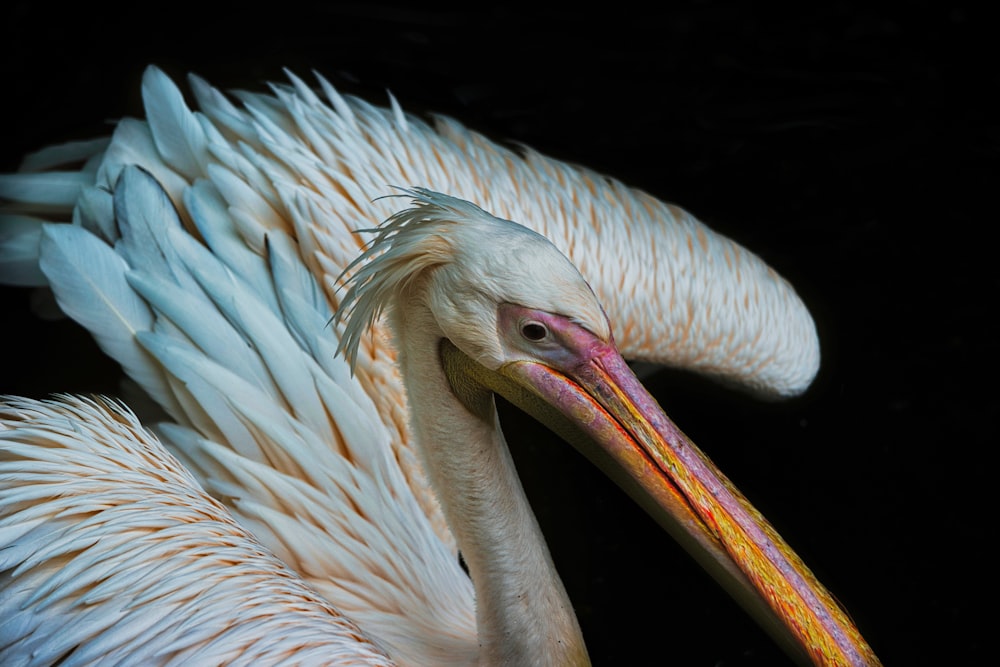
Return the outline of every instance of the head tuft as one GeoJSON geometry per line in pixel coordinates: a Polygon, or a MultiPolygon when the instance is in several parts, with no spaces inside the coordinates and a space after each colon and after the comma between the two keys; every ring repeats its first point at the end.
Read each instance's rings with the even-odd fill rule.
{"type": "Polygon", "coordinates": [[[494,217],[471,202],[422,188],[413,188],[402,191],[412,199],[412,207],[397,212],[372,231],[376,235],[364,252],[345,269],[348,290],[333,321],[347,321],[338,349],[354,367],[361,337],[374,323],[385,309],[426,278],[434,277],[421,297],[429,305],[443,332],[464,351],[482,362],[500,354],[489,334],[496,331],[496,310],[500,303],[511,303],[568,316],[604,339],[610,337],[609,324],[596,298],[573,264],[544,237],[516,223],[494,217]]]}

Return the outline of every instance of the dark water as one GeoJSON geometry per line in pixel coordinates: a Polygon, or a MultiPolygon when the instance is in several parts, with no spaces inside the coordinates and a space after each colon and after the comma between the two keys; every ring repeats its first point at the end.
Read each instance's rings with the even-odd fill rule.
{"type": "MultiPolygon", "coordinates": [[[[663,372],[650,381],[663,406],[757,504],[847,607],[886,665],[982,664],[994,657],[986,618],[987,546],[995,507],[990,450],[1000,403],[995,382],[997,279],[992,238],[998,223],[993,197],[1000,172],[997,55],[985,16],[973,9],[937,4],[895,13],[852,1],[773,13],[750,10],[742,2],[677,2],[659,17],[614,6],[595,13],[496,8],[453,12],[403,9],[368,4],[282,3],[256,9],[233,2],[230,15],[164,5],[102,3],[64,13],[20,1],[3,11],[0,47],[4,108],[2,167],[13,168],[20,154],[49,142],[100,134],[107,120],[141,112],[138,81],[147,62],[178,76],[193,70],[220,86],[252,87],[281,77],[284,65],[305,77],[315,68],[341,88],[380,102],[389,88],[407,109],[445,112],[497,139],[523,142],[551,155],[591,166],[683,206],[762,256],[795,285],[816,317],[825,356],[820,376],[805,397],[767,405],[680,373],[663,372]]],[[[557,562],[576,605],[595,664],[783,665],[772,644],[643,514],[567,447],[505,408],[505,424],[557,562]]],[[[41,324],[30,316],[26,292],[2,290],[7,351],[0,391],[40,396],[53,391],[116,391],[117,371],[68,323],[41,324]]]]}

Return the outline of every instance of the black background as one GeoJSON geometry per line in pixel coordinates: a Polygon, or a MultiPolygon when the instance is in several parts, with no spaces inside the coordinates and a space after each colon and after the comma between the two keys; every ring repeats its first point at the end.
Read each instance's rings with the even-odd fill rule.
{"type": "MultiPolygon", "coordinates": [[[[824,354],[820,375],[806,396],[767,405],[680,372],[661,372],[650,383],[666,410],[763,511],[846,606],[887,666],[994,663],[993,555],[988,550],[996,510],[992,451],[998,407],[993,354],[997,337],[994,256],[998,162],[998,61],[987,17],[973,6],[926,4],[891,11],[866,2],[798,3],[770,12],[746,2],[676,2],[649,13],[616,2],[597,12],[547,10],[540,3],[475,10],[410,9],[370,3],[130,3],[91,3],[74,10],[56,10],[42,3],[12,2],[2,12],[3,169],[14,169],[21,154],[52,142],[107,133],[109,120],[140,113],[139,80],[145,64],[156,63],[178,79],[192,70],[220,87],[253,87],[283,77],[282,66],[307,78],[314,68],[342,89],[381,103],[390,89],[406,110],[444,112],[498,140],[523,142],[553,156],[583,163],[682,206],[762,256],[797,287],[817,321],[824,354]]],[[[785,660],[745,616],[627,499],[540,427],[504,408],[505,427],[579,615],[595,664],[778,665],[785,660]]],[[[41,323],[30,314],[28,292],[4,288],[2,294],[6,354],[0,392],[42,396],[54,391],[116,391],[117,371],[71,323],[41,323]]]]}

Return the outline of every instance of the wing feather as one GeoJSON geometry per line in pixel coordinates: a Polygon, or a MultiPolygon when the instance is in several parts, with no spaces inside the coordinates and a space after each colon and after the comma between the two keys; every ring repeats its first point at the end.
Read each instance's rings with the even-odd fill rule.
{"type": "Polygon", "coordinates": [[[105,244],[84,229],[73,225],[47,225],[42,232],[40,266],[51,286],[61,309],[68,315],[91,331],[102,350],[121,364],[126,373],[146,389],[167,411],[176,410],[177,406],[158,366],[153,359],[135,340],[136,333],[150,328],[154,318],[148,307],[129,286],[124,276],[127,266],[124,260],[105,244]]]}
{"type": "Polygon", "coordinates": [[[8,398],[0,402],[0,539],[0,546],[0,663],[7,665],[83,665],[95,663],[285,665],[293,656],[297,664],[390,665],[391,661],[359,628],[327,603],[234,520],[220,504],[208,496],[181,465],[122,405],[106,400],[63,396],[47,401],[8,398]],[[31,504],[14,500],[27,487],[38,495],[31,504]]]}
{"type": "MultiPolygon", "coordinates": [[[[105,137],[95,139],[67,142],[42,148],[25,156],[18,171],[25,172],[39,172],[57,168],[67,164],[83,162],[89,163],[96,156],[100,156],[109,144],[110,139],[105,137]]],[[[81,171],[90,171],[87,166],[81,171]]]]}
{"type": "Polygon", "coordinates": [[[159,155],[168,166],[189,179],[203,175],[207,160],[206,139],[201,125],[187,106],[179,89],[163,71],[156,68],[146,68],[142,81],[142,96],[150,129],[159,155]]]}
{"type": "Polygon", "coordinates": [[[10,215],[4,220],[4,225],[0,230],[0,280],[8,284],[27,287],[39,287],[47,285],[47,280],[39,266],[39,250],[43,220],[25,215],[10,215]]]}
{"type": "Polygon", "coordinates": [[[81,171],[47,171],[43,172],[22,172],[10,174],[0,174],[0,198],[17,202],[27,211],[57,213],[73,206],[83,189],[93,183],[93,174],[81,171]]]}

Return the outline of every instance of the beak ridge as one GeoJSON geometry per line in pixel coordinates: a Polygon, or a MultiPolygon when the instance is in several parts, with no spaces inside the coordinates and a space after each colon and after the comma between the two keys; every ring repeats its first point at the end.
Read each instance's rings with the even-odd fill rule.
{"type": "Polygon", "coordinates": [[[664,514],[686,535],[678,536],[676,528],[670,531],[793,656],[821,665],[880,665],[877,658],[843,608],[759,512],[701,450],[670,420],[610,343],[567,374],[541,364],[521,361],[506,370],[515,378],[541,390],[539,394],[557,405],[568,406],[569,418],[585,425],[588,434],[619,469],[624,470],[647,500],[640,503],[657,518],[664,514]],[[552,386],[564,385],[553,394],[552,386]]]}

